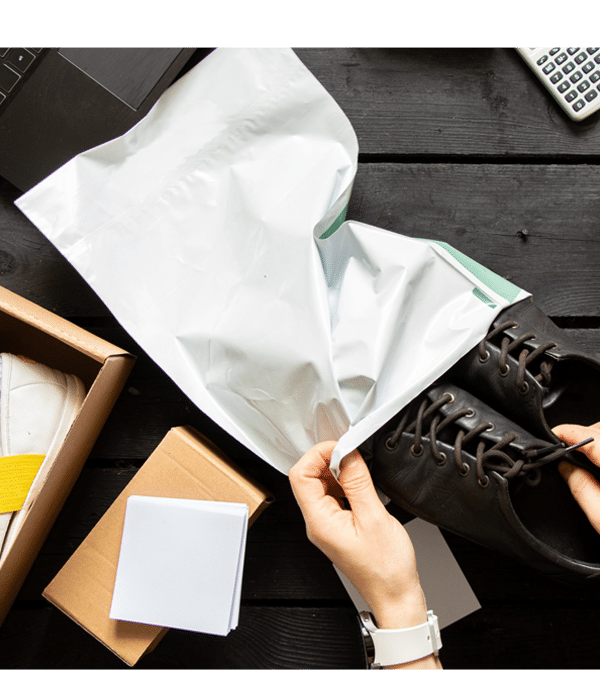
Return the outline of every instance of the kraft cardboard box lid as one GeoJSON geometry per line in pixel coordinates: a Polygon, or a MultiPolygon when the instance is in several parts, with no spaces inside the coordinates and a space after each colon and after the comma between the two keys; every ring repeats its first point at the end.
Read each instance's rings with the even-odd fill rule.
{"type": "Polygon", "coordinates": [[[178,427],[171,430],[60,571],[43,592],[44,597],[65,613],[128,664],[132,666],[146,653],[154,648],[167,630],[156,626],[113,620],[109,616],[118,561],[127,501],[130,495],[151,496],[237,502],[249,505],[249,526],[273,499],[267,491],[246,476],[205,438],[190,427],[178,427]]]}

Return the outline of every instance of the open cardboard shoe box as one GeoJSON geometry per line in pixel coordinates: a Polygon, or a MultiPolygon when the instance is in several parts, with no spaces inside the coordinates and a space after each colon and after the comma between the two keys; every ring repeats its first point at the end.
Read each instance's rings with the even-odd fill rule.
{"type": "Polygon", "coordinates": [[[45,473],[40,481],[40,488],[28,510],[20,520],[20,527],[8,550],[3,552],[0,567],[0,624],[3,622],[50,530],[77,478],[136,360],[132,355],[0,286],[0,351],[24,356],[53,368],[80,377],[86,389],[86,397],[57,455],[43,466],[45,473]]]}

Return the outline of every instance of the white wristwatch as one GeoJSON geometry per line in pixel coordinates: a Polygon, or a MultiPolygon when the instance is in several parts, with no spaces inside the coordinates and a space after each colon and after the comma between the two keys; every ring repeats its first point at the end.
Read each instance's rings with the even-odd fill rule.
{"type": "Polygon", "coordinates": [[[442,643],[437,616],[429,609],[427,622],[414,627],[401,629],[378,629],[370,612],[363,611],[359,613],[364,641],[368,667],[373,669],[405,663],[426,657],[431,654],[438,656],[442,643]]]}

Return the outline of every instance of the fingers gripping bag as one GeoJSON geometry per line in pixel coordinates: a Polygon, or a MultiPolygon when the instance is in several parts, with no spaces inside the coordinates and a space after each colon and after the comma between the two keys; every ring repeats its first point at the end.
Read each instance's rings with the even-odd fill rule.
{"type": "Polygon", "coordinates": [[[338,439],[332,467],[480,341],[500,310],[526,294],[443,244],[415,239],[344,219],[357,169],[358,147],[356,135],[344,112],[290,49],[216,49],[177,82],[160,99],[148,115],[123,136],[78,155],[17,200],[17,205],[98,293],[119,323],[204,413],[269,464],[285,473],[316,441],[338,439]]]}

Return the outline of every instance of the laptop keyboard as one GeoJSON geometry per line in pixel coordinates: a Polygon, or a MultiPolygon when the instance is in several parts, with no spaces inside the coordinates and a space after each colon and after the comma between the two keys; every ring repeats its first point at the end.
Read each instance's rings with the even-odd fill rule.
{"type": "Polygon", "coordinates": [[[16,92],[25,79],[33,69],[39,59],[42,49],[40,48],[33,49],[15,48],[0,48],[0,107],[10,97],[16,92]]]}

